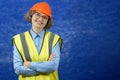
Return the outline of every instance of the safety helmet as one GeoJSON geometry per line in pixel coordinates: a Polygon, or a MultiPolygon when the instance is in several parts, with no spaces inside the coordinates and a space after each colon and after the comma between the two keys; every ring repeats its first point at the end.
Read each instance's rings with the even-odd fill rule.
{"type": "Polygon", "coordinates": [[[48,3],[46,2],[39,2],[37,3],[36,4],[32,6],[33,7],[29,9],[32,11],[35,11],[39,13],[43,13],[50,17],[51,19],[52,17],[51,9],[48,3]]]}

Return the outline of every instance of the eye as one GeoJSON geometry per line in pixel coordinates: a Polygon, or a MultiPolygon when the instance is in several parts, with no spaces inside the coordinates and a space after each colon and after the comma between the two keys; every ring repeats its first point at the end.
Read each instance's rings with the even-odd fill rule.
{"type": "Polygon", "coordinates": [[[47,19],[49,18],[45,16],[41,16],[45,19],[47,19]]]}
{"type": "Polygon", "coordinates": [[[40,16],[40,14],[38,13],[35,15],[40,16]]]}

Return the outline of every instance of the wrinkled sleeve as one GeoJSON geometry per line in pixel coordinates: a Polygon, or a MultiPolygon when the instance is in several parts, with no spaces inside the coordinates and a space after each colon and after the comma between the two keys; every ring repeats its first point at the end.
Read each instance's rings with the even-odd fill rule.
{"type": "Polygon", "coordinates": [[[37,62],[32,62],[31,66],[31,70],[32,69],[38,72],[47,73],[52,72],[58,69],[60,58],[60,50],[59,41],[55,46],[54,48],[53,46],[52,53],[56,54],[55,55],[55,58],[51,61],[37,62]]]}
{"type": "Polygon", "coordinates": [[[33,70],[22,65],[23,63],[23,61],[20,54],[19,53],[15,45],[13,45],[13,63],[14,69],[16,74],[19,74],[27,76],[31,76],[37,74],[37,72],[33,70]]]}

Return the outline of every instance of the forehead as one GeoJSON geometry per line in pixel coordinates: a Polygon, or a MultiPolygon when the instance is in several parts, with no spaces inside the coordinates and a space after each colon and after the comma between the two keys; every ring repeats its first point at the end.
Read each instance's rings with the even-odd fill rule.
{"type": "Polygon", "coordinates": [[[36,13],[41,15],[44,16],[49,17],[47,15],[41,12],[36,12],[36,13]]]}

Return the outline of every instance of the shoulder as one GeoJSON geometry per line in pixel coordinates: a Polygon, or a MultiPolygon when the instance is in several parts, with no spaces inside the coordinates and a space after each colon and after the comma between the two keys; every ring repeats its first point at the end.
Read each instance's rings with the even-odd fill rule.
{"type": "Polygon", "coordinates": [[[25,31],[25,32],[17,34],[12,37],[12,39],[14,39],[18,37],[22,34],[24,34],[30,31],[25,31]]]}
{"type": "Polygon", "coordinates": [[[62,37],[58,34],[50,31],[46,31],[46,34],[52,35],[51,34],[56,36],[54,37],[58,37],[60,38],[62,37]]]}

